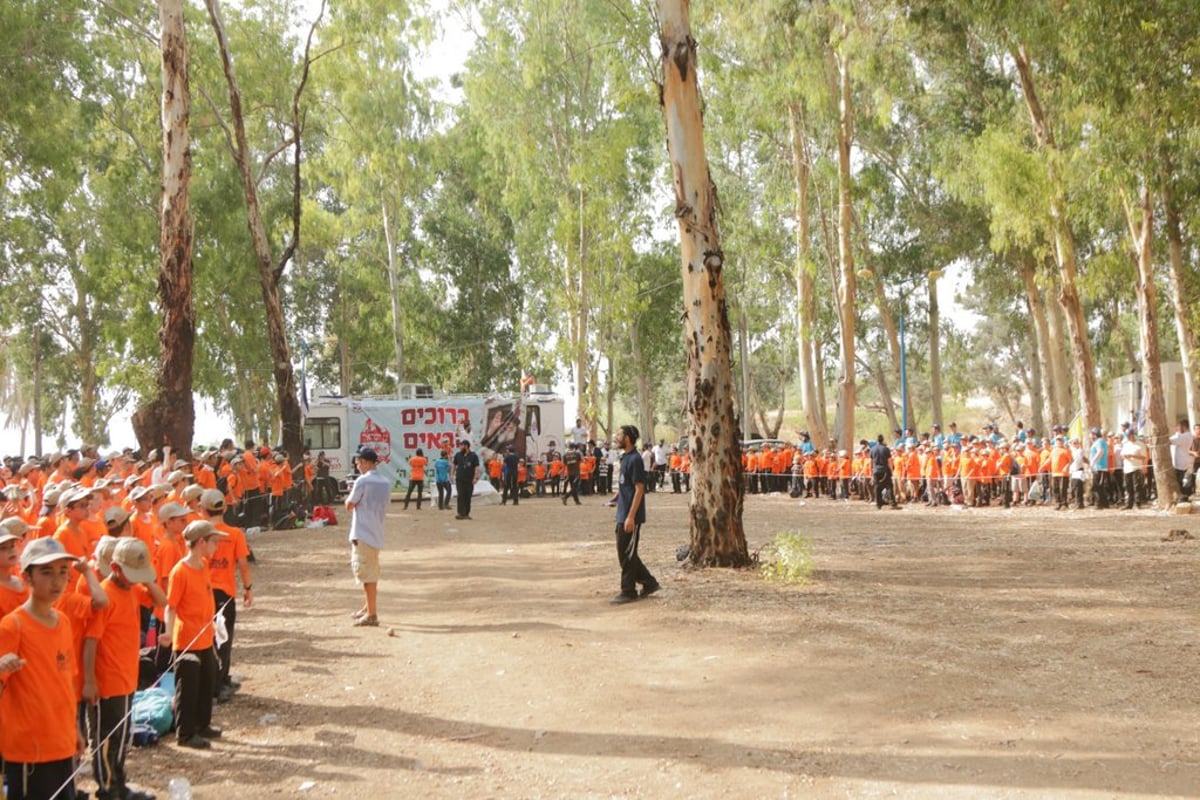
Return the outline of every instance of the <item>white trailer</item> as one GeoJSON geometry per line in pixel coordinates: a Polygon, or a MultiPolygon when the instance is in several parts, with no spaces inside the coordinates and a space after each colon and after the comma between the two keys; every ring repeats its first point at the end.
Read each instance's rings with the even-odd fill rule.
{"type": "Polygon", "coordinates": [[[459,440],[468,439],[483,461],[513,445],[519,456],[536,460],[548,451],[559,448],[565,440],[564,400],[546,392],[528,392],[518,395],[449,395],[437,397],[419,387],[404,398],[320,396],[310,406],[304,422],[304,442],[314,455],[323,451],[331,463],[331,475],[341,483],[354,471],[353,454],[362,446],[372,447],[380,457],[377,470],[391,480],[395,489],[406,489],[408,482],[408,460],[420,448],[431,464],[427,481],[432,481],[432,464],[442,449],[454,450],[459,440]]]}

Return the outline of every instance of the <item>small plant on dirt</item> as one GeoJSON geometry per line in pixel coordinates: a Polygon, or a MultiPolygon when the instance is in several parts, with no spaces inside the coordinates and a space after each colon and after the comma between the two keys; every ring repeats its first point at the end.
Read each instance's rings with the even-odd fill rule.
{"type": "Polygon", "coordinates": [[[765,579],[805,585],[813,572],[812,541],[797,530],[777,534],[771,542],[765,545],[760,555],[760,570],[765,579]]]}

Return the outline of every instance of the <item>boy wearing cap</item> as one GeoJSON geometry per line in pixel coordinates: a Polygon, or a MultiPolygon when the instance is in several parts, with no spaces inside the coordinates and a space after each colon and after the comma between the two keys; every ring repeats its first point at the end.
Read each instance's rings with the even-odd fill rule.
{"type": "Polygon", "coordinates": [[[362,448],[355,457],[356,465],[361,474],[356,480],[344,505],[352,514],[349,535],[351,546],[351,567],[357,582],[363,587],[365,604],[354,616],[355,627],[377,626],[377,584],[380,576],[379,553],[383,546],[384,528],[387,507],[390,501],[391,481],[375,472],[378,455],[371,448],[362,448]]]}
{"type": "Polygon", "coordinates": [[[19,575],[19,567],[22,543],[29,529],[27,524],[19,517],[10,517],[0,522],[0,619],[26,602],[29,596],[29,588],[26,583],[19,575]]]}
{"type": "MultiPolygon", "coordinates": [[[[127,789],[124,765],[130,743],[129,712],[138,683],[141,607],[143,600],[161,608],[168,599],[155,582],[155,574],[148,547],[138,538],[108,539],[112,545],[107,561],[110,574],[101,585],[109,600],[108,606],[94,614],[88,624],[83,645],[83,699],[88,704],[87,717],[93,752],[93,774],[99,786],[96,796],[99,800],[146,800],[152,795],[127,789]]],[[[104,558],[104,550],[97,550],[98,565],[104,558]]]]}
{"type": "Polygon", "coordinates": [[[218,540],[216,552],[209,561],[215,606],[224,610],[227,634],[225,641],[218,646],[219,672],[217,684],[217,702],[227,702],[237,689],[230,676],[231,656],[237,618],[237,578],[234,572],[240,573],[243,590],[243,600],[247,608],[253,606],[253,572],[249,561],[250,553],[243,529],[224,523],[223,516],[227,508],[224,495],[218,490],[205,490],[199,501],[203,513],[216,530],[227,535],[218,540]]]}
{"type": "Polygon", "coordinates": [[[188,523],[182,535],[188,547],[188,555],[176,564],[170,573],[166,612],[166,626],[170,634],[175,657],[176,687],[175,699],[177,740],[181,746],[208,750],[211,738],[218,738],[222,732],[211,725],[212,708],[217,669],[214,641],[213,620],[216,610],[208,561],[216,551],[218,540],[226,536],[206,520],[188,523]]]}
{"type": "Polygon", "coordinates": [[[617,492],[616,527],[615,531],[618,558],[621,569],[621,592],[612,599],[612,604],[624,604],[638,599],[637,584],[642,584],[641,598],[647,597],[659,590],[660,585],[641,560],[637,553],[640,529],[646,518],[644,500],[647,478],[644,462],[635,449],[639,431],[633,424],[620,427],[617,439],[619,445],[624,452],[620,465],[617,492]]]}
{"type": "Polygon", "coordinates": [[[76,758],[86,747],[76,716],[76,661],[70,621],[53,607],[67,589],[75,559],[58,541],[46,538],[32,541],[22,554],[20,564],[31,595],[24,604],[0,620],[0,755],[4,758],[8,800],[58,797],[70,799],[76,797],[73,776],[76,758]]]}

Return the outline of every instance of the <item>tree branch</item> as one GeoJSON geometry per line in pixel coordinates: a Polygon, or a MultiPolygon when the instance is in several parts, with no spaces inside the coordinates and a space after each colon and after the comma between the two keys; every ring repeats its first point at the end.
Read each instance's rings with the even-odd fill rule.
{"type": "Polygon", "coordinates": [[[274,279],[277,284],[297,248],[300,234],[301,214],[301,135],[303,128],[303,117],[300,110],[300,99],[307,84],[313,59],[311,55],[312,40],[325,12],[327,0],[322,0],[318,13],[309,29],[306,40],[302,73],[292,99],[291,140],[294,151],[293,163],[292,222],[292,234],[274,270],[274,279]]]}

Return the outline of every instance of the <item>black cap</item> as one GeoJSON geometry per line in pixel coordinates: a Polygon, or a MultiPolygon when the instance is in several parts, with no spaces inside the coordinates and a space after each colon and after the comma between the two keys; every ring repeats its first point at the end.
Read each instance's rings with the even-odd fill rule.
{"type": "Polygon", "coordinates": [[[356,458],[366,460],[372,462],[378,462],[378,456],[374,449],[367,447],[361,447],[356,454],[356,458]]]}

